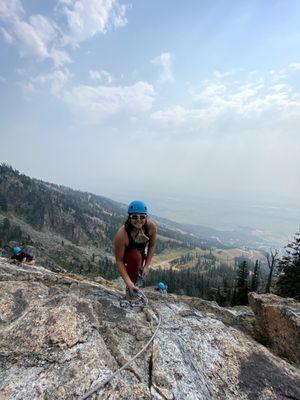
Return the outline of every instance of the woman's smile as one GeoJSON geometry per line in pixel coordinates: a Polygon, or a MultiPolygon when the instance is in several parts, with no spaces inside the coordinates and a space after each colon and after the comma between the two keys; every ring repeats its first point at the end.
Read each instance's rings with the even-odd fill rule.
{"type": "Polygon", "coordinates": [[[135,227],[137,228],[141,228],[145,223],[145,220],[131,220],[131,224],[135,227]]]}

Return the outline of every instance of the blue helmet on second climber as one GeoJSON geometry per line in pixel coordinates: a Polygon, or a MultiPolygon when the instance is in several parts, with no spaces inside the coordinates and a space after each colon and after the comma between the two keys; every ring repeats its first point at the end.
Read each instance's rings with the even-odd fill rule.
{"type": "Polygon", "coordinates": [[[11,250],[13,254],[17,254],[21,252],[21,248],[17,246],[16,246],[11,249],[11,250]]]}
{"type": "Polygon", "coordinates": [[[167,291],[166,290],[166,286],[163,282],[159,282],[157,286],[158,290],[161,292],[167,291]]]}

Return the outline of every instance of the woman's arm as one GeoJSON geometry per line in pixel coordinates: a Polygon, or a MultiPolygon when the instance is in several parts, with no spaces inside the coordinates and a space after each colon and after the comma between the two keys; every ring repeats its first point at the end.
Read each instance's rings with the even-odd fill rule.
{"type": "Polygon", "coordinates": [[[147,274],[148,269],[151,263],[156,247],[156,243],[157,241],[156,237],[157,231],[156,226],[151,220],[149,223],[149,234],[150,238],[148,250],[146,259],[143,271],[143,277],[145,278],[147,274]]]}

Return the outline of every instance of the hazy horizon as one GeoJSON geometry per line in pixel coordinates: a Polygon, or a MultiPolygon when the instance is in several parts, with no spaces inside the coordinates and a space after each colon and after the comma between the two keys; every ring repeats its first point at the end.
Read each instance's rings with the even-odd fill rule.
{"type": "MultiPolygon", "coordinates": [[[[162,194],[158,195],[148,192],[130,193],[106,191],[107,190],[95,190],[91,187],[87,187],[73,186],[65,182],[59,182],[49,178],[33,175],[29,177],[51,183],[68,187],[75,190],[79,190],[83,192],[89,192],[96,195],[103,196],[126,205],[134,199],[140,199],[147,202],[150,213],[158,217],[165,218],[183,224],[191,224],[223,231],[230,231],[242,229],[251,230],[256,235],[274,240],[274,244],[278,243],[283,247],[287,242],[300,229],[300,208],[297,202],[282,201],[264,202],[259,203],[252,200],[243,198],[231,200],[204,196],[198,196],[179,193],[162,194]]],[[[18,171],[22,174],[29,175],[24,171],[18,171]]]]}

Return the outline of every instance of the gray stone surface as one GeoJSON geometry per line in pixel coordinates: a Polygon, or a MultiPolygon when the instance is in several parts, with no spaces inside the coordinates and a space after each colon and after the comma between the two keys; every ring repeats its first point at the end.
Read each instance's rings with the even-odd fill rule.
{"type": "Polygon", "coordinates": [[[300,364],[300,303],[290,298],[284,298],[271,294],[258,295],[257,293],[249,293],[249,303],[256,316],[258,329],[269,345],[270,345],[274,352],[299,366],[300,364]]]}
{"type": "Polygon", "coordinates": [[[95,384],[108,376],[136,354],[150,338],[156,327],[158,312],[162,317],[162,325],[154,341],[143,355],[90,398],[94,399],[115,400],[168,399],[172,400],[235,399],[300,399],[300,375],[298,369],[276,356],[245,334],[244,324],[239,327],[237,320],[240,314],[253,318],[246,309],[238,311],[224,310],[212,303],[190,298],[168,295],[161,295],[151,289],[145,291],[149,299],[149,308],[142,311],[128,311],[120,308],[119,303],[122,293],[112,284],[106,285],[104,281],[99,284],[73,276],[55,273],[37,266],[11,264],[0,257],[0,398],[10,400],[35,400],[78,399],[95,384]]]}

